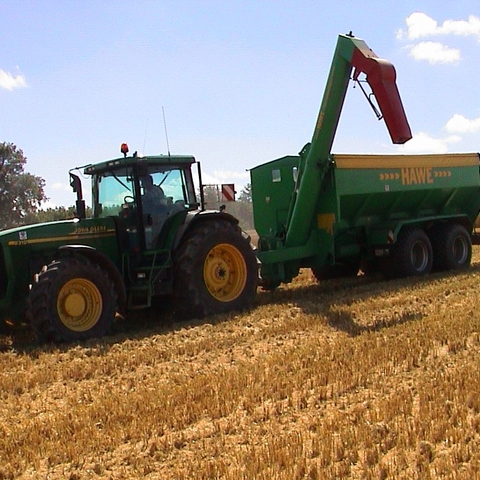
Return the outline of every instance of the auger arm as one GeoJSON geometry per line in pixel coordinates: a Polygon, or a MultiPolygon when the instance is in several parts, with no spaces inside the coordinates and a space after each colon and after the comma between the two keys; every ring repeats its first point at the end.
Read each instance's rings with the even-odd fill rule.
{"type": "Polygon", "coordinates": [[[304,245],[309,236],[316,205],[324,178],[329,166],[331,149],[338,124],[352,70],[354,69],[353,79],[357,81],[361,72],[365,73],[367,81],[372,89],[383,117],[385,121],[393,143],[402,144],[409,140],[412,136],[396,84],[396,73],[393,65],[387,61],[379,58],[361,39],[348,35],[340,35],[337,44],[311,143],[306,145],[300,154],[298,189],[292,198],[285,239],[285,247],[295,247],[304,245]]]}

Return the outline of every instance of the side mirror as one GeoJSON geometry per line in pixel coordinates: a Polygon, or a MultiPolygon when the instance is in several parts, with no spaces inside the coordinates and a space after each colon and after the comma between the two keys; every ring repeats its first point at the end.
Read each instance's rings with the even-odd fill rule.
{"type": "Polygon", "coordinates": [[[80,178],[76,175],[70,172],[70,185],[73,190],[73,192],[77,194],[76,207],[76,216],[81,219],[86,218],[86,211],[85,202],[82,195],[82,186],[80,178]]]}
{"type": "Polygon", "coordinates": [[[73,173],[69,172],[70,180],[70,186],[71,186],[74,193],[77,193],[77,198],[82,198],[82,185],[79,177],[73,173]]]}

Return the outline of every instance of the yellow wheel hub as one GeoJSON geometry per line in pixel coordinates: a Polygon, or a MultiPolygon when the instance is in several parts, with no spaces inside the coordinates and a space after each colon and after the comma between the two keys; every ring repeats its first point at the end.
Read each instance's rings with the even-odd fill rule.
{"type": "Polygon", "coordinates": [[[79,278],[68,281],[60,290],[57,299],[57,310],[60,321],[69,329],[73,331],[80,332],[88,331],[97,323],[101,315],[103,307],[102,297],[100,292],[94,283],[84,278],[79,278]]]}
{"type": "Polygon", "coordinates": [[[237,248],[229,244],[219,244],[210,250],[205,260],[203,272],[205,284],[211,295],[217,300],[223,302],[229,302],[238,298],[243,291],[247,280],[247,270],[245,261],[242,255],[237,248]]]}

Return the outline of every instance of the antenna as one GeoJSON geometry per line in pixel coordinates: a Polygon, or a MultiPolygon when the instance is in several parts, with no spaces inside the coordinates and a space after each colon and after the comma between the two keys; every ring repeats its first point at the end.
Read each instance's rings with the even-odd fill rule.
{"type": "Polygon", "coordinates": [[[148,128],[148,118],[147,116],[146,122],[145,133],[144,137],[143,152],[144,156],[146,153],[145,149],[146,143],[147,134],[148,128]]]}
{"type": "Polygon", "coordinates": [[[164,107],[162,105],[162,110],[164,125],[165,134],[167,147],[168,156],[170,157],[170,151],[168,137],[166,120],[165,115],[164,107]]]}

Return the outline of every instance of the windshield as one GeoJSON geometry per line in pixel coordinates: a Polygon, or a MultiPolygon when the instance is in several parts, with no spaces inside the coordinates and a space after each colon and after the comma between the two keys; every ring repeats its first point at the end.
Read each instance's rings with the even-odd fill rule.
{"type": "Polygon", "coordinates": [[[188,199],[186,197],[184,189],[184,183],[181,174],[182,172],[178,170],[171,170],[164,172],[152,173],[153,183],[162,189],[166,198],[173,203],[181,201],[181,202],[188,203],[188,199]]]}
{"type": "MultiPolygon", "coordinates": [[[[100,217],[115,216],[120,214],[124,205],[136,203],[136,198],[144,198],[146,193],[145,185],[141,177],[139,183],[140,191],[136,193],[132,168],[127,169],[118,169],[114,171],[105,172],[97,177],[94,183],[94,198],[98,199],[94,204],[94,217],[100,217]]],[[[181,169],[168,169],[157,167],[155,172],[155,167],[150,168],[149,176],[153,182],[153,186],[161,190],[165,198],[164,204],[174,205],[178,208],[196,208],[196,200],[192,188],[187,189],[185,185],[192,185],[191,180],[189,182],[186,177],[191,172],[181,169]]]]}
{"type": "MultiPolygon", "coordinates": [[[[134,191],[133,176],[127,171],[120,172],[116,170],[115,174],[108,172],[101,176],[97,177],[96,185],[98,193],[98,203],[95,201],[94,210],[94,216],[99,217],[116,216],[122,211],[122,205],[126,202],[134,202],[134,191]]],[[[94,198],[96,197],[94,191],[94,198]]]]}

